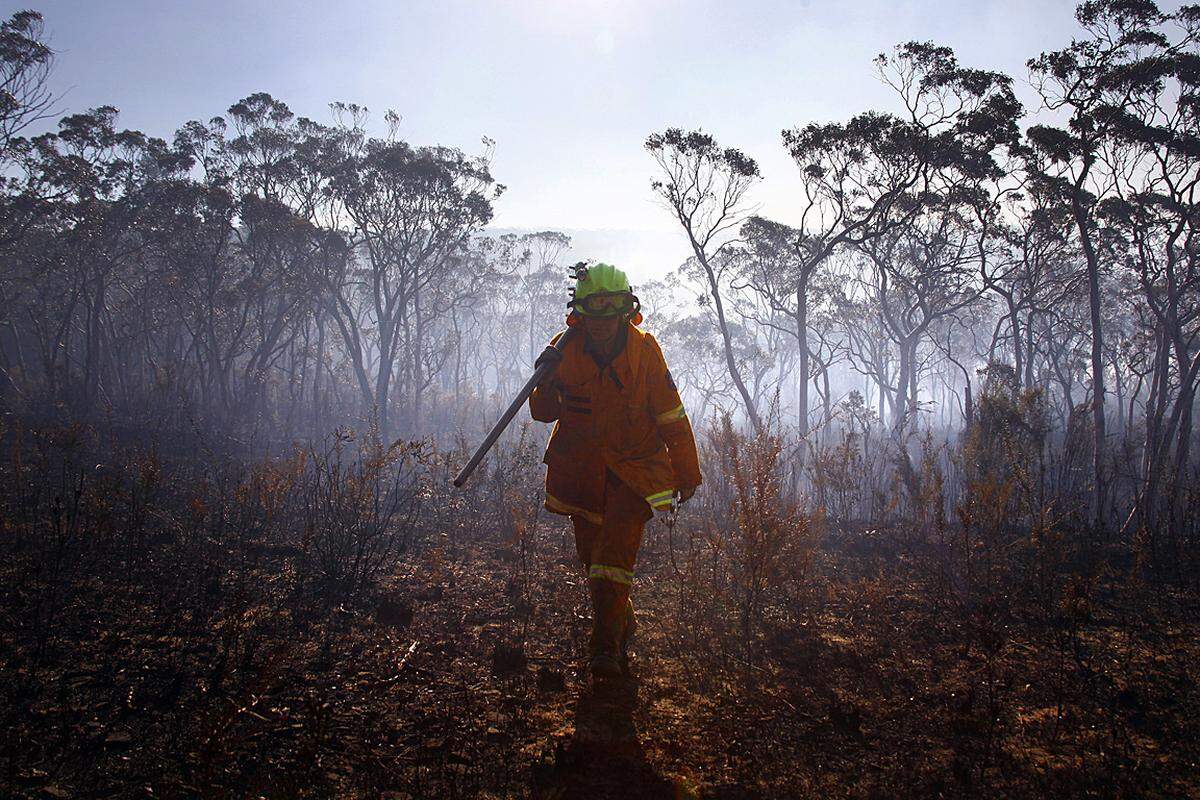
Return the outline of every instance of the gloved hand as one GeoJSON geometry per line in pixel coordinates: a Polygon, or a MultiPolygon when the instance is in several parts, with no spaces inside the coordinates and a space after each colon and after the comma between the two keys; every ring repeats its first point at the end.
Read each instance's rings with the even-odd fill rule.
{"type": "MultiPolygon", "coordinates": [[[[562,361],[563,357],[562,352],[553,346],[547,346],[535,361],[535,370],[547,363],[553,363],[556,367],[562,361]]],[[[551,385],[555,378],[555,370],[549,370],[539,383],[539,387],[547,387],[551,385]]]]}
{"type": "Polygon", "coordinates": [[[563,357],[562,352],[553,346],[547,346],[537,358],[534,365],[536,369],[548,362],[552,362],[556,364],[562,361],[563,357]]]}
{"type": "Polygon", "coordinates": [[[698,487],[699,486],[693,485],[691,486],[685,486],[678,490],[678,502],[681,504],[691,498],[695,493],[698,487]]]}

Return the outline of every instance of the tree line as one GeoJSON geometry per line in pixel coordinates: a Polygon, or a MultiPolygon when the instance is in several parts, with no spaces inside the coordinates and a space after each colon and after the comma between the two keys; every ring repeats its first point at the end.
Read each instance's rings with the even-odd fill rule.
{"type": "Polygon", "coordinates": [[[793,396],[797,430],[818,439],[833,423],[871,412],[898,443],[918,428],[973,425],[975,395],[989,378],[1013,400],[1034,398],[1039,419],[1026,421],[1089,453],[1090,523],[1153,531],[1188,517],[1185,486],[1195,479],[1193,422],[1200,365],[1200,277],[1197,271],[1197,100],[1199,8],[1189,5],[1167,14],[1149,2],[1086,2],[1076,9],[1083,35],[1064,48],[1029,59],[1028,69],[1040,102],[1032,124],[1007,74],[962,65],[950,48],[919,42],[904,43],[875,61],[880,79],[896,93],[896,112],[864,111],[844,122],[812,123],[782,131],[782,144],[797,165],[799,217],[786,222],[751,213],[751,187],[762,177],[754,159],[700,131],[666,130],[645,141],[660,170],[652,186],[687,237],[693,256],[680,273],[696,288],[725,373],[708,387],[760,429],[772,390],[793,396]],[[811,409],[812,388],[820,396],[820,409],[811,409]]]}
{"type": "Polygon", "coordinates": [[[481,235],[504,188],[490,174],[490,143],[475,157],[449,147],[411,145],[397,137],[398,116],[388,113],[384,137],[369,137],[365,108],[334,102],[331,125],[298,117],[282,102],[262,92],[233,103],[223,117],[182,124],[170,142],[119,126],[116,108],[102,107],[62,117],[55,131],[27,138],[14,135],[45,110],[45,79],[53,54],[41,41],[41,16],[25,11],[5,23],[5,63],[12,83],[26,82],[3,110],[5,185],[0,217],[4,263],[0,348],[4,401],[8,408],[38,414],[52,408],[82,420],[106,413],[170,427],[194,425],[240,432],[253,427],[296,435],[373,415],[382,430],[409,434],[462,422],[463,385],[504,388],[511,379],[513,352],[525,356],[553,332],[539,313],[549,281],[563,282],[548,269],[568,240],[553,232],[497,237],[481,235]],[[512,337],[514,318],[523,336],[512,337]]]}
{"type": "MultiPolygon", "coordinates": [[[[1200,374],[1200,308],[1196,210],[1200,9],[1188,5],[1169,13],[1141,0],[1107,0],[1079,5],[1080,37],[1027,63],[1040,107],[1023,108],[1009,74],[963,65],[951,49],[933,43],[909,42],[876,59],[879,78],[894,91],[894,108],[784,129],[780,144],[795,162],[796,216],[774,220],[751,206],[760,171],[754,158],[700,130],[669,129],[647,137],[653,190],[684,236],[692,256],[667,279],[636,287],[697,421],[728,412],[760,432],[783,419],[796,432],[798,475],[848,435],[876,431],[893,447],[910,484],[917,476],[909,452],[914,433],[978,429],[983,403],[1007,398],[1020,412],[1010,422],[1034,432],[1040,446],[1086,460],[1087,521],[1096,529],[1175,530],[1185,523],[1196,471],[1194,418],[1200,374]]],[[[387,437],[447,438],[478,429],[517,386],[546,339],[563,324],[567,235],[551,231],[497,236],[486,230],[505,188],[491,175],[492,142],[484,138],[480,153],[403,141],[394,112],[373,137],[366,108],[333,102],[328,123],[306,119],[266,92],[242,98],[217,119],[184,122],[169,140],[121,128],[115,107],[64,115],[50,133],[28,134],[55,107],[47,82],[54,59],[37,12],[19,12],[0,30],[0,403],[12,419],[106,421],[129,432],[203,430],[241,441],[315,437],[339,425],[375,424],[387,437]]]]}

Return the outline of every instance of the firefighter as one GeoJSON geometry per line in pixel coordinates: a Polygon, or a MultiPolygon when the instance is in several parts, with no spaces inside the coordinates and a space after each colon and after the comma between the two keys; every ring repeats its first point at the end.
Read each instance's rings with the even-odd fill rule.
{"type": "Polygon", "coordinates": [[[656,513],[668,513],[691,496],[702,481],[693,433],[680,396],[655,338],[637,327],[641,320],[640,307],[624,272],[606,263],[576,267],[568,326],[581,326],[583,335],[572,335],[561,352],[549,346],[539,359],[559,359],[558,369],[530,394],[530,412],[535,420],[555,423],[543,460],[547,467],[545,508],[572,519],[577,551],[587,577],[593,612],[593,626],[589,649],[589,671],[594,682],[612,681],[628,673],[627,644],[636,624],[630,594],[644,525],[656,513]]]}

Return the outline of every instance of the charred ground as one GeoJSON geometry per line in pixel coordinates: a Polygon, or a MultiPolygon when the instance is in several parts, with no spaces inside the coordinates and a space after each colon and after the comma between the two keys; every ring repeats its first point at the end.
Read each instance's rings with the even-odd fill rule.
{"type": "Polygon", "coordinates": [[[586,595],[565,524],[537,508],[537,473],[525,443],[505,453],[467,493],[446,489],[450,458],[344,438],[343,451],[289,455],[243,465],[218,459],[171,462],[145,450],[128,450],[97,465],[84,435],[73,431],[14,437],[5,468],[3,562],[3,792],[13,796],[756,797],[1029,796],[1180,797],[1199,787],[1196,593],[1184,582],[1152,576],[1124,547],[1046,532],[1014,531],[956,546],[954,528],[912,520],[874,528],[815,517],[746,518],[726,531],[727,508],[773,447],[756,440],[709,438],[737,450],[744,475],[708,489],[671,527],[661,520],[650,525],[638,570],[637,696],[599,703],[589,696],[578,669],[587,629],[586,595]],[[372,529],[397,475],[407,475],[402,501],[419,501],[421,513],[372,529]],[[769,533],[782,522],[801,524],[776,548],[769,533]],[[385,550],[388,557],[355,574],[353,562],[385,550]]]}

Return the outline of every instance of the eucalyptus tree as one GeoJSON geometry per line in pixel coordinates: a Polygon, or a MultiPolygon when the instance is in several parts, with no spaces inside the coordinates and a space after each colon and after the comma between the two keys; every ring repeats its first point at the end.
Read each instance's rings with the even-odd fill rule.
{"type": "Polygon", "coordinates": [[[518,275],[527,306],[525,321],[528,363],[532,364],[553,333],[561,328],[566,309],[562,291],[566,278],[566,265],[561,262],[571,243],[570,237],[560,232],[547,230],[521,235],[519,242],[525,253],[518,275]]]}
{"type": "MultiPolygon", "coordinates": [[[[278,201],[246,195],[239,206],[238,255],[247,265],[239,287],[238,318],[246,321],[245,343],[238,359],[241,378],[241,402],[246,412],[265,411],[264,398],[269,376],[283,356],[292,351],[292,343],[306,329],[316,304],[319,263],[328,256],[327,239],[314,230],[309,222],[278,201]]],[[[290,377],[297,365],[290,363],[284,373],[290,377]]]]}
{"type": "Polygon", "coordinates": [[[832,417],[832,399],[829,380],[831,369],[843,352],[831,305],[834,287],[830,280],[833,270],[816,271],[818,263],[824,264],[843,251],[833,250],[820,263],[805,258],[805,235],[798,229],[755,215],[747,220],[740,229],[740,239],[728,248],[738,264],[733,286],[749,301],[739,307],[739,314],[755,323],[769,343],[781,336],[786,337],[789,346],[777,341],[767,349],[779,359],[776,369],[794,383],[797,390],[797,421],[802,435],[827,425],[832,417]],[[809,413],[810,383],[814,383],[823,405],[821,424],[813,425],[809,413]]]}
{"type": "MultiPolygon", "coordinates": [[[[868,248],[874,240],[914,223],[927,202],[941,194],[973,195],[982,208],[991,200],[983,186],[1005,174],[999,157],[1017,138],[1016,120],[1021,112],[1007,75],[963,67],[949,48],[911,41],[875,59],[880,79],[894,90],[904,110],[900,114],[865,112],[844,123],[814,123],[783,132],[783,143],[799,168],[803,198],[797,235],[790,237],[798,259],[780,278],[781,287],[770,292],[774,303],[795,319],[798,341],[807,342],[808,288],[814,274],[841,248],[868,248]]],[[[808,405],[809,352],[806,345],[800,349],[801,415],[806,418],[808,405]]]]}
{"type": "MultiPolygon", "coordinates": [[[[833,312],[844,341],[846,360],[851,370],[865,377],[875,386],[875,415],[881,422],[897,413],[897,361],[894,344],[888,336],[884,327],[877,297],[863,277],[868,269],[865,265],[854,264],[843,272],[841,285],[835,289],[831,301],[833,312]]],[[[864,397],[869,397],[870,392],[864,392],[864,397]]]]}
{"type": "Polygon", "coordinates": [[[0,151],[6,151],[16,137],[33,123],[47,118],[56,99],[49,86],[48,79],[53,66],[54,53],[46,40],[43,17],[37,11],[23,10],[14,13],[0,25],[0,151]]]}
{"type": "MultiPolygon", "coordinates": [[[[147,275],[162,288],[166,319],[160,334],[147,342],[146,357],[158,367],[161,383],[188,395],[202,418],[217,424],[231,413],[236,402],[230,379],[232,374],[231,353],[237,353],[236,316],[232,307],[239,264],[234,255],[233,229],[236,210],[235,200],[225,188],[205,181],[182,182],[168,195],[149,232],[147,275]]],[[[187,148],[188,136],[177,134],[176,144],[187,148]]]]}
{"type": "Polygon", "coordinates": [[[228,110],[228,119],[186,123],[176,134],[176,147],[193,162],[200,178],[182,198],[197,219],[180,221],[178,241],[163,244],[175,259],[180,279],[172,283],[201,357],[208,409],[219,412],[226,422],[248,423],[262,418],[269,406],[266,395],[271,386],[287,384],[292,394],[297,374],[309,375],[306,365],[309,350],[293,346],[297,338],[306,334],[317,303],[322,263],[331,256],[328,239],[291,205],[301,170],[295,154],[301,135],[297,121],[286,105],[262,92],[236,102],[228,110]]]}
{"type": "Polygon", "coordinates": [[[712,320],[704,311],[679,302],[679,297],[687,291],[685,269],[672,270],[663,280],[647,282],[634,288],[642,304],[643,327],[653,333],[666,350],[672,353],[672,374],[692,418],[700,425],[717,408],[733,412],[738,406],[738,396],[725,363],[723,346],[712,334],[712,320]]]}
{"type": "Polygon", "coordinates": [[[896,376],[896,401],[893,406],[892,425],[898,431],[917,413],[920,381],[919,362],[922,348],[928,346],[931,325],[977,302],[980,293],[974,279],[977,256],[973,249],[974,233],[957,208],[927,209],[917,221],[865,244],[862,249],[874,267],[866,279],[885,334],[893,342],[898,361],[896,376]]]}
{"type": "MultiPolygon", "coordinates": [[[[472,236],[492,218],[492,202],[504,189],[491,178],[487,156],[469,157],[457,149],[437,146],[415,147],[393,138],[365,139],[334,167],[331,189],[351,227],[350,235],[362,265],[348,282],[332,287],[338,296],[330,308],[347,343],[367,406],[374,406],[382,430],[390,431],[390,407],[394,381],[398,376],[408,424],[414,430],[420,421],[422,388],[426,385],[433,324],[447,309],[442,293],[463,263],[455,261],[472,236]],[[354,312],[356,292],[362,294],[377,354],[373,376],[369,376],[363,331],[354,312]]],[[[356,136],[354,127],[342,129],[343,136],[356,136]]]]}
{"type": "Polygon", "coordinates": [[[15,13],[0,25],[0,247],[11,246],[26,228],[35,221],[44,208],[36,184],[26,181],[20,167],[29,155],[30,143],[21,136],[31,125],[50,116],[56,99],[50,89],[48,80],[53,66],[54,54],[46,39],[42,15],[34,11],[24,10],[15,13]]]}
{"type": "Polygon", "coordinates": [[[34,180],[48,190],[49,201],[39,225],[45,226],[47,250],[26,253],[39,262],[42,272],[59,273],[58,283],[66,293],[56,315],[47,320],[41,308],[28,308],[29,321],[40,339],[51,391],[63,390],[80,414],[88,414],[101,394],[107,394],[114,369],[105,350],[112,341],[110,292],[123,271],[129,269],[147,244],[139,228],[162,200],[164,183],[160,178],[173,176],[185,161],[161,140],[116,127],[117,111],[109,106],[62,118],[57,131],[36,137],[31,143],[30,169],[36,174],[34,180]]]}
{"type": "Polygon", "coordinates": [[[966,429],[973,423],[975,408],[975,377],[979,363],[992,364],[984,355],[980,343],[980,331],[986,324],[990,309],[983,303],[966,307],[961,313],[943,316],[931,326],[929,341],[937,360],[933,369],[942,384],[943,394],[938,401],[940,421],[943,427],[950,427],[954,412],[951,396],[958,404],[958,412],[966,429]],[[961,393],[959,387],[957,376],[961,376],[961,393]]]}
{"type": "MultiPolygon", "coordinates": [[[[1096,244],[1101,222],[1098,212],[1101,202],[1118,194],[1115,183],[1121,179],[1121,158],[1105,160],[1106,149],[1137,141],[1159,156],[1176,150],[1177,140],[1162,139],[1161,131],[1188,127],[1193,120],[1197,7],[1187,5],[1172,13],[1164,13],[1150,0],[1097,0],[1080,4],[1075,15],[1086,35],[1062,50],[1044,53],[1028,63],[1045,108],[1067,116],[1063,126],[1035,125],[1026,132],[1035,150],[1029,161],[1029,174],[1069,205],[1076,226],[1088,282],[1094,492],[1091,515],[1093,526],[1102,529],[1107,490],[1105,462],[1106,443],[1104,336],[1102,292],[1103,274],[1107,269],[1096,244]],[[1173,77],[1177,91],[1172,95],[1165,85],[1173,77]]],[[[1172,158],[1166,172],[1182,165],[1172,158]]]]}
{"type": "Polygon", "coordinates": [[[795,337],[800,344],[797,380],[799,389],[797,414],[802,430],[808,427],[810,366],[809,331],[809,286],[819,269],[842,248],[859,246],[910,218],[920,209],[915,197],[921,192],[926,175],[914,125],[891,114],[864,112],[843,123],[813,123],[782,132],[784,146],[800,169],[802,205],[798,227],[791,229],[759,224],[745,232],[774,264],[754,285],[767,297],[774,308],[792,319],[795,337]],[[793,251],[785,257],[784,247],[793,251]]]}
{"type": "Polygon", "coordinates": [[[808,432],[808,394],[807,291],[797,292],[795,288],[801,279],[798,273],[803,267],[803,261],[796,253],[795,242],[800,236],[799,231],[788,226],[756,215],[746,220],[739,229],[739,239],[727,245],[727,254],[734,264],[732,286],[744,300],[738,303],[738,315],[752,322],[769,337],[782,332],[794,341],[799,369],[795,377],[797,384],[797,420],[801,436],[808,432]]]}
{"type": "MultiPolygon", "coordinates": [[[[1200,122],[1195,114],[1200,95],[1200,6],[1185,6],[1171,13],[1162,13],[1151,3],[1137,4],[1094,3],[1081,5],[1079,15],[1092,38],[1073,47],[1074,65],[1097,62],[1104,66],[1099,75],[1087,73],[1099,98],[1087,120],[1094,120],[1106,138],[1096,156],[1110,178],[1107,194],[1090,208],[1113,253],[1107,258],[1119,272],[1112,280],[1122,286],[1147,323],[1152,346],[1140,482],[1129,523],[1143,526],[1154,548],[1161,527],[1173,538],[1187,514],[1182,505],[1181,479],[1191,463],[1194,412],[1200,380],[1200,242],[1196,195],[1200,185],[1200,122]]],[[[1120,339],[1136,334],[1126,323],[1129,315],[1118,312],[1115,320],[1126,329],[1107,350],[1112,364],[1121,352],[1120,339]]]]}
{"type": "Polygon", "coordinates": [[[798,355],[795,341],[787,320],[770,308],[762,297],[756,293],[741,291],[734,295],[733,311],[735,318],[734,327],[743,333],[743,337],[735,336],[735,342],[741,337],[746,343],[745,370],[752,399],[756,408],[786,403],[786,398],[781,395],[786,381],[789,386],[794,374],[794,364],[798,355]]]}
{"type": "MultiPolygon", "coordinates": [[[[1077,268],[1077,252],[1070,209],[1032,184],[1025,191],[1011,194],[1004,200],[1006,221],[995,227],[997,252],[994,258],[980,264],[980,276],[984,286],[1002,305],[999,320],[1007,330],[1005,338],[1012,355],[1014,371],[1023,388],[1029,390],[1045,382],[1038,379],[1038,367],[1044,341],[1054,328],[1052,321],[1066,296],[1083,290],[1083,272],[1077,268]]],[[[987,361],[996,361],[995,345],[1001,335],[999,323],[987,361]]]]}
{"type": "Polygon", "coordinates": [[[693,261],[706,289],[704,297],[713,310],[715,326],[721,337],[726,368],[742,402],[746,414],[755,430],[761,430],[762,422],[738,363],[732,323],[726,310],[723,295],[733,261],[721,249],[729,243],[747,212],[747,192],[760,175],[757,163],[737,149],[720,147],[713,137],[699,130],[686,132],[676,127],[648,137],[644,145],[659,167],[659,174],[651,183],[651,188],[681,225],[693,254],[693,261]]]}
{"type": "Polygon", "coordinates": [[[833,420],[836,406],[831,379],[834,368],[847,359],[847,341],[839,326],[837,301],[843,280],[836,270],[823,269],[809,283],[809,333],[807,343],[810,361],[810,378],[822,405],[821,430],[827,432],[833,420]]]}
{"type": "MultiPolygon", "coordinates": [[[[495,380],[478,380],[477,387],[481,394],[486,387],[492,387],[503,397],[515,392],[512,384],[521,385],[528,373],[522,365],[529,366],[524,337],[512,335],[514,330],[524,330],[529,318],[526,276],[531,255],[519,235],[508,233],[497,237],[486,235],[474,236],[452,259],[453,263],[447,277],[437,288],[441,313],[430,337],[425,373],[428,379],[440,372],[452,356],[458,372],[462,349],[468,347],[488,357],[479,364],[484,372],[490,371],[495,380]],[[461,327],[456,323],[464,315],[472,317],[470,326],[477,333],[469,344],[459,338],[461,327]]],[[[544,328],[546,308],[535,320],[544,328]]]]}
{"type": "MultiPolygon", "coordinates": [[[[744,300],[738,303],[738,316],[753,322],[768,345],[767,349],[782,360],[776,364],[781,379],[785,376],[795,381],[797,392],[797,420],[801,436],[810,430],[807,410],[810,369],[808,276],[799,277],[805,263],[796,250],[796,243],[801,235],[798,230],[760,216],[752,216],[740,227],[738,240],[727,247],[727,253],[735,265],[732,286],[744,300]],[[776,341],[781,335],[787,338],[787,343],[776,341]],[[795,288],[802,283],[805,287],[802,292],[795,288]],[[794,355],[798,370],[791,363],[794,355]]],[[[761,393],[756,385],[755,398],[761,393]]]]}

